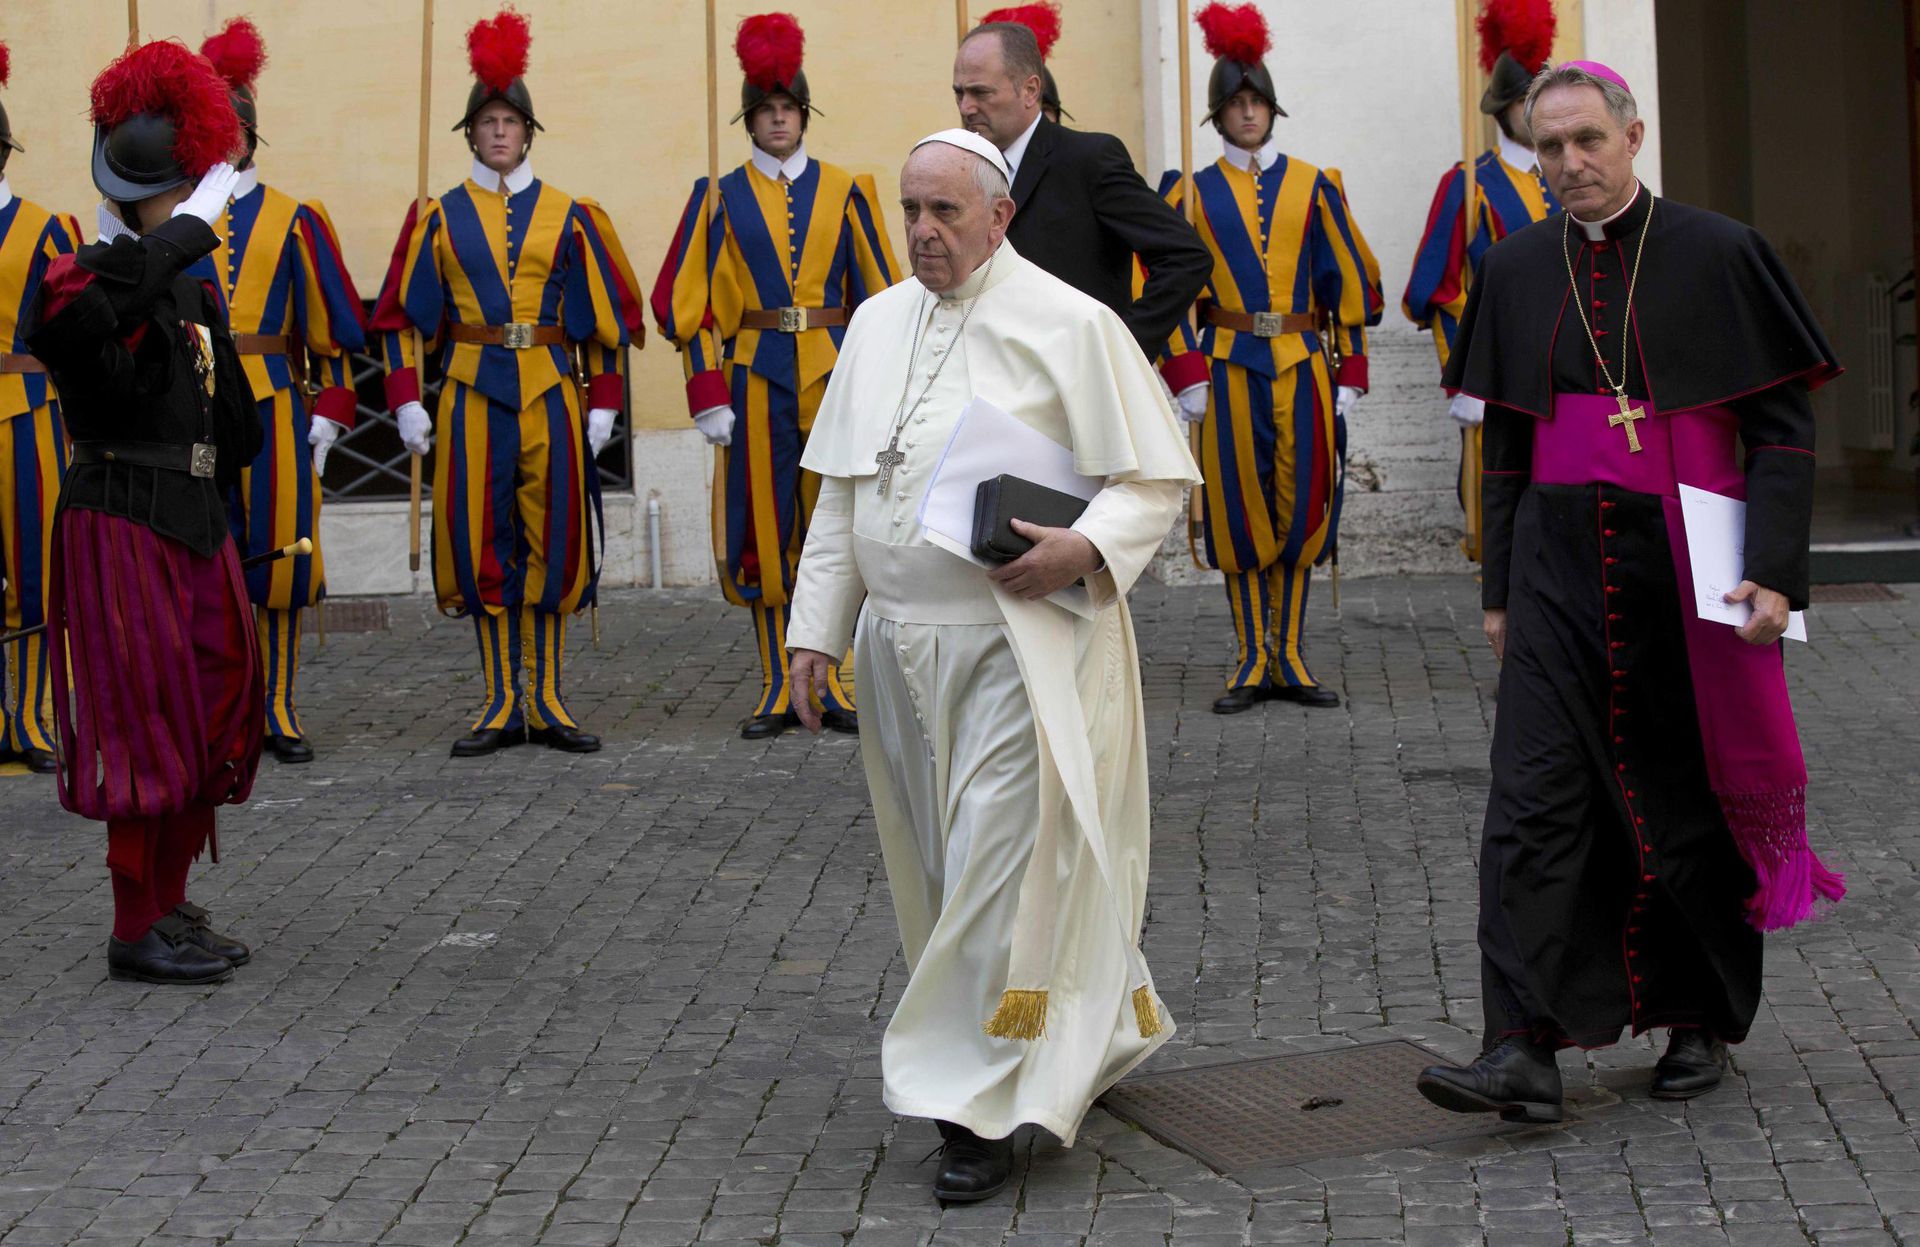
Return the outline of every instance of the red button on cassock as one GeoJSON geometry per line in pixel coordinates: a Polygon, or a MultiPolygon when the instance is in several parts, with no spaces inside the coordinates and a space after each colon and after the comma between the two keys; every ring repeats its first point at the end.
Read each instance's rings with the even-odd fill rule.
{"type": "Polygon", "coordinates": [[[1643,874],[1643,882],[1650,883],[1655,881],[1656,876],[1650,873],[1643,874]]]}
{"type": "Polygon", "coordinates": [[[1605,565],[1610,566],[1617,565],[1619,561],[1617,557],[1607,556],[1604,561],[1605,565]]]}

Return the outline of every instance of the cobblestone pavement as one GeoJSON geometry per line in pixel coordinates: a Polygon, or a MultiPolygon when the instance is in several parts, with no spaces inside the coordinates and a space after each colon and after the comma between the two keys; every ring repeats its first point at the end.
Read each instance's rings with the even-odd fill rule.
{"type": "MultiPolygon", "coordinates": [[[[1920,1156],[1908,1122],[1920,1108],[1920,835],[1914,747],[1920,707],[1920,596],[1898,602],[1819,609],[1815,644],[1790,656],[1814,786],[1816,840],[1849,875],[1853,895],[1828,921],[1771,941],[1765,1004],[1727,1087],[1686,1107],[1645,1099],[1651,1039],[1562,1063],[1598,1105],[1580,1122],[1462,1145],[1330,1161],[1231,1182],[1096,1110],[1076,1149],[1022,1139],[1017,1188],[985,1204],[942,1211],[929,1198],[931,1125],[894,1119],[880,1101],[878,1038],[906,978],[851,738],[742,743],[732,729],[757,684],[746,618],[704,594],[616,595],[603,611],[604,649],[575,629],[571,705],[610,745],[587,758],[528,748],[464,764],[446,755],[479,700],[470,630],[398,601],[391,633],[335,636],[306,662],[304,716],[321,754],[312,767],[264,769],[253,803],[225,818],[224,864],[196,869],[192,895],[256,947],[255,962],[216,990],[148,989],[104,978],[109,893],[98,830],[59,811],[45,779],[0,779],[0,927],[12,952],[0,973],[0,1244],[390,1243],[395,1244],[958,1244],[1527,1243],[1920,1243],[1920,1156]]],[[[1336,713],[1273,705],[1233,719],[1206,713],[1224,670],[1229,623],[1218,591],[1147,587],[1138,596],[1157,807],[1147,951],[1180,1031],[1156,1067],[1401,1036],[1470,1057],[1478,1018],[1473,870],[1494,676],[1465,578],[1350,582],[1339,619],[1317,594],[1310,654],[1348,703],[1336,713]]]]}

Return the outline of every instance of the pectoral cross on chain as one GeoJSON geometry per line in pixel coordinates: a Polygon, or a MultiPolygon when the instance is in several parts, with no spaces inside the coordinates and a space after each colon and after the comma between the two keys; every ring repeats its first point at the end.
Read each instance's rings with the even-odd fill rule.
{"type": "Polygon", "coordinates": [[[876,453],[875,460],[879,468],[877,495],[885,496],[890,486],[892,474],[895,468],[906,461],[905,453],[898,449],[898,438],[897,432],[886,448],[876,453]]]}
{"type": "Polygon", "coordinates": [[[1643,448],[1637,434],[1635,423],[1647,417],[1644,408],[1631,407],[1624,391],[1616,391],[1616,398],[1620,410],[1608,417],[1610,427],[1624,427],[1627,437],[1629,453],[1640,453],[1643,448]]]}

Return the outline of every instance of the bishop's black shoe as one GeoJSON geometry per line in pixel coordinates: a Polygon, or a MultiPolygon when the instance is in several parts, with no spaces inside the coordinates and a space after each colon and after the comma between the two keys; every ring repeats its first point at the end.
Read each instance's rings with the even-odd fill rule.
{"type": "Polygon", "coordinates": [[[857,735],[859,731],[857,713],[853,710],[833,707],[824,709],[822,713],[822,722],[825,729],[840,733],[857,735]]]}
{"type": "Polygon", "coordinates": [[[175,907],[173,914],[186,925],[186,938],[201,948],[222,958],[235,967],[246,964],[250,959],[250,951],[247,945],[230,936],[213,930],[210,925],[208,911],[189,902],[183,902],[175,907]]]}
{"type": "Polygon", "coordinates": [[[21,752],[20,757],[31,772],[38,774],[52,774],[57,772],[58,766],[56,755],[50,750],[29,747],[21,752]]]}
{"type": "Polygon", "coordinates": [[[1728,1056],[1727,1045],[1709,1032],[1695,1028],[1676,1028],[1671,1031],[1667,1050],[1655,1067],[1650,1093],[1653,1098],[1665,1100],[1686,1100],[1702,1095],[1718,1087],[1723,1078],[1728,1056]]]}
{"type": "Polygon", "coordinates": [[[1415,1081],[1422,1095],[1437,1106],[1455,1112],[1497,1112],[1503,1120],[1530,1123],[1550,1123],[1562,1121],[1564,1097],[1560,1073],[1553,1052],[1520,1036],[1505,1037],[1467,1067],[1439,1065],[1426,1068],[1415,1081]]]}
{"type": "Polygon", "coordinates": [[[740,737],[746,741],[774,739],[799,723],[798,714],[790,710],[782,713],[753,716],[741,722],[740,737]]]}
{"type": "Polygon", "coordinates": [[[1275,686],[1269,695],[1275,699],[1299,704],[1312,708],[1334,708],[1340,705],[1340,696],[1331,690],[1320,686],[1275,686]]]}
{"type": "Polygon", "coordinates": [[[508,728],[476,729],[453,744],[451,748],[451,756],[457,758],[484,756],[526,742],[526,733],[522,727],[508,728]]]}
{"type": "Polygon", "coordinates": [[[934,1182],[934,1195],[945,1203],[969,1203],[989,1199],[1005,1187],[1012,1173],[1013,1151],[1011,1136],[999,1139],[983,1139],[964,1127],[951,1122],[936,1122],[945,1140],[940,1150],[940,1168],[934,1182]]]}
{"type": "Polygon", "coordinates": [[[1271,690],[1261,685],[1254,684],[1229,690],[1212,703],[1212,711],[1217,714],[1226,715],[1241,713],[1251,708],[1261,701],[1269,699],[1272,695],[1271,690]]]}
{"type": "Polygon", "coordinates": [[[314,751],[304,739],[296,736],[278,735],[268,735],[265,739],[266,748],[278,762],[290,764],[310,763],[314,758],[314,751]]]}
{"type": "Polygon", "coordinates": [[[589,753],[598,751],[601,747],[600,738],[577,727],[557,724],[544,728],[528,728],[527,738],[530,743],[541,744],[560,751],[576,753],[589,753]]]}
{"type": "Polygon", "coordinates": [[[141,939],[129,942],[110,937],[107,956],[110,979],[166,985],[208,985],[223,982],[233,976],[233,964],[206,950],[191,940],[186,923],[176,915],[170,914],[158,920],[141,939]]]}

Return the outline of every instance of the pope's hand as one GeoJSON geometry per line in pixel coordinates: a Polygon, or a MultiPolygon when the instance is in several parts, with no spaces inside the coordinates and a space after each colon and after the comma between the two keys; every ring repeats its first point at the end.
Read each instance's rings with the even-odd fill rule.
{"type": "Polygon", "coordinates": [[[416,401],[401,403],[395,414],[403,447],[416,456],[425,456],[432,448],[432,420],[422,405],[416,401]]]}
{"type": "Polygon", "coordinates": [[[1488,609],[1483,612],[1483,632],[1492,650],[1497,661],[1504,661],[1504,649],[1507,633],[1507,611],[1502,609],[1488,609]]]}
{"type": "Polygon", "coordinates": [[[587,431],[589,446],[592,456],[598,457],[609,443],[611,439],[617,414],[614,409],[596,408],[589,411],[587,419],[587,431]]]}
{"type": "Polygon", "coordinates": [[[230,163],[220,163],[209,168],[188,198],[174,208],[171,216],[187,214],[195,216],[212,226],[224,212],[237,184],[239,173],[230,163]]]}
{"type": "Polygon", "coordinates": [[[1179,413],[1183,419],[1190,423],[1197,423],[1203,420],[1206,414],[1210,395],[1210,384],[1203,382],[1188,387],[1177,396],[1177,404],[1179,413]]]}
{"type": "Polygon", "coordinates": [[[1771,645],[1779,640],[1789,624],[1790,604],[1785,595],[1758,585],[1751,580],[1743,580],[1733,591],[1723,596],[1729,604],[1752,600],[1753,614],[1746,623],[1737,628],[1737,635],[1750,645],[1759,646],[1771,645]]]}
{"type": "Polygon", "coordinates": [[[1020,557],[989,572],[989,577],[1007,591],[1026,600],[1041,599],[1094,573],[1103,563],[1101,554],[1088,538],[1074,529],[1047,527],[1013,518],[1011,525],[1015,533],[1034,542],[1034,546],[1020,557]]]}
{"type": "Polygon", "coordinates": [[[1336,415],[1340,418],[1344,419],[1365,391],[1355,387],[1342,385],[1337,387],[1336,402],[1336,415]]]}
{"type": "Polygon", "coordinates": [[[312,419],[308,441],[315,476],[324,476],[326,460],[331,446],[346,430],[343,425],[326,417],[316,416],[312,419]]]}
{"type": "Polygon", "coordinates": [[[736,420],[735,413],[727,406],[711,408],[696,415],[694,421],[696,427],[710,445],[725,447],[730,446],[732,431],[736,420]]]}
{"type": "Polygon", "coordinates": [[[1484,419],[1485,401],[1463,393],[1454,396],[1449,405],[1449,415],[1461,428],[1466,429],[1480,426],[1484,419]]]}
{"type": "Polygon", "coordinates": [[[817,734],[822,730],[822,713],[815,701],[815,695],[824,700],[829,692],[828,680],[831,666],[835,660],[825,653],[797,647],[790,653],[790,703],[801,722],[810,732],[817,734]]]}

